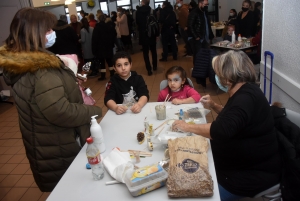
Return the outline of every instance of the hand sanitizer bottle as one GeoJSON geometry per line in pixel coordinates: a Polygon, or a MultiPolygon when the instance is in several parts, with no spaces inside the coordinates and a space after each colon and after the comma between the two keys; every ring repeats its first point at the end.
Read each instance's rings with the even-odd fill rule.
{"type": "Polygon", "coordinates": [[[232,37],[232,44],[235,44],[236,40],[235,32],[233,30],[232,37]]]}
{"type": "Polygon", "coordinates": [[[91,135],[93,139],[94,144],[96,145],[100,152],[101,153],[103,153],[106,149],[105,142],[104,144],[104,139],[101,127],[97,122],[95,118],[95,117],[99,116],[97,115],[91,117],[91,125],[90,129],[91,135]]]}

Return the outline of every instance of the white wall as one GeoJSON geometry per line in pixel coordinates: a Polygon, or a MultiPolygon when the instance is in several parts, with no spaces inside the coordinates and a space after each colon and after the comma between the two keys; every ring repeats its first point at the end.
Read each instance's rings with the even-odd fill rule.
{"type": "Polygon", "coordinates": [[[65,15],[65,11],[64,6],[52,6],[48,7],[42,7],[43,10],[46,10],[54,14],[57,18],[58,20],[60,16],[61,15],[65,15]]]}
{"type": "MultiPolygon", "coordinates": [[[[271,51],[274,55],[273,84],[273,89],[272,102],[277,101],[282,102],[285,107],[300,113],[300,59],[299,55],[300,51],[300,43],[299,36],[300,30],[299,21],[300,19],[299,14],[300,6],[299,1],[295,0],[284,1],[284,10],[283,7],[282,2],[276,1],[264,1],[263,20],[262,50],[262,54],[267,51],[271,51]]],[[[262,55],[261,67],[261,71],[263,74],[264,56],[262,55]]],[[[267,64],[268,72],[270,68],[270,59],[268,59],[267,64]]],[[[266,73],[268,78],[270,73],[266,73]]]]}

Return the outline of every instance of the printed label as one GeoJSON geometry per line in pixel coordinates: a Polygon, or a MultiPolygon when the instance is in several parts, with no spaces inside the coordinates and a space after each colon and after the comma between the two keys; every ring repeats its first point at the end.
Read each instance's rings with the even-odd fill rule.
{"type": "Polygon", "coordinates": [[[185,159],[181,162],[183,163],[179,163],[176,165],[178,168],[182,168],[185,172],[189,173],[193,173],[197,171],[198,170],[200,166],[199,163],[193,160],[189,159],[185,159]]]}
{"type": "Polygon", "coordinates": [[[165,185],[165,181],[160,181],[162,182],[158,182],[142,189],[140,191],[138,195],[144,194],[159,188],[165,185]]]}
{"type": "Polygon", "coordinates": [[[96,164],[100,163],[101,161],[100,153],[99,153],[94,157],[88,157],[88,160],[89,164],[95,165],[96,164]]]}

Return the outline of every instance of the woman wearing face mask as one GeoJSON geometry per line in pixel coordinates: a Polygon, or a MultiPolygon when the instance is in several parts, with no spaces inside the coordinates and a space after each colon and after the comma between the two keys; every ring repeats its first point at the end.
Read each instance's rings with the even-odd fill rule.
{"type": "Polygon", "coordinates": [[[242,10],[238,15],[236,19],[236,35],[237,37],[240,33],[242,37],[246,37],[247,38],[252,37],[254,36],[256,31],[255,26],[255,19],[254,14],[250,9],[251,2],[247,0],[244,0],[242,6],[242,10]]]}
{"type": "Polygon", "coordinates": [[[229,15],[227,25],[234,25],[235,26],[236,25],[236,21],[237,13],[235,9],[231,9],[229,13],[229,15]]]}
{"type": "Polygon", "coordinates": [[[101,116],[101,108],[94,106],[84,105],[81,93],[78,86],[74,73],[55,55],[44,48],[51,46],[55,41],[55,32],[51,29],[56,23],[56,16],[48,12],[32,8],[22,8],[16,14],[11,22],[10,33],[4,44],[0,49],[0,65],[3,69],[3,74],[6,84],[12,87],[13,95],[18,112],[20,129],[22,136],[26,152],[35,181],[41,191],[46,192],[52,191],[69,166],[80,150],[81,148],[77,141],[78,136],[82,146],[84,145],[86,138],[90,136],[90,117],[94,115],[101,116]]]}
{"type": "Polygon", "coordinates": [[[251,197],[279,183],[280,179],[281,166],[276,135],[274,128],[274,120],[267,100],[259,87],[255,84],[256,76],[251,60],[244,52],[231,50],[221,55],[214,57],[212,63],[216,76],[217,83],[220,88],[228,93],[229,97],[228,102],[223,106],[214,102],[209,95],[203,96],[200,100],[205,107],[209,107],[219,114],[213,123],[194,125],[188,124],[183,121],[175,121],[172,127],[181,131],[194,133],[202,136],[211,139],[211,144],[221,199],[222,201],[235,200],[245,197],[251,197]]]}

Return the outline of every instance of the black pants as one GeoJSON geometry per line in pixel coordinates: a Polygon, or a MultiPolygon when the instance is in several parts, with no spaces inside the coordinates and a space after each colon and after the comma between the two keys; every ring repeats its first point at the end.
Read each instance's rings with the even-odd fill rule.
{"type": "Polygon", "coordinates": [[[187,30],[186,32],[183,28],[179,27],[180,33],[181,33],[181,37],[182,37],[185,43],[186,48],[186,52],[188,55],[192,55],[192,49],[190,43],[188,41],[188,35],[187,30]]]}
{"type": "Polygon", "coordinates": [[[152,71],[152,70],[149,58],[149,50],[151,51],[152,59],[153,70],[156,70],[157,68],[157,56],[156,45],[156,41],[152,41],[150,42],[148,43],[150,44],[146,44],[142,45],[143,53],[144,60],[146,68],[148,72],[152,71]]]}
{"type": "Polygon", "coordinates": [[[166,30],[160,35],[162,35],[163,51],[163,59],[167,59],[168,53],[168,45],[170,42],[172,50],[173,58],[177,58],[177,53],[178,49],[175,38],[175,33],[174,31],[170,29],[171,30],[166,30]]]}

